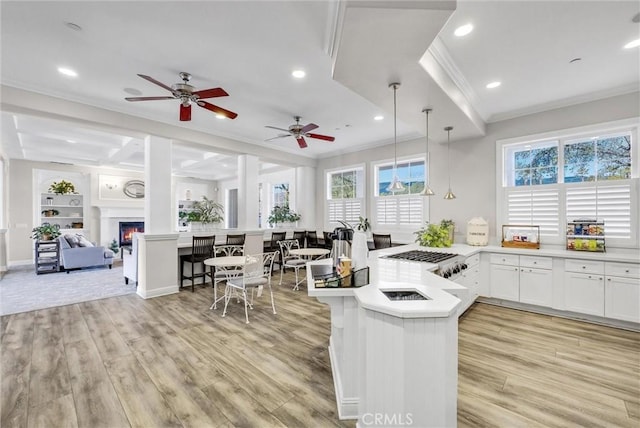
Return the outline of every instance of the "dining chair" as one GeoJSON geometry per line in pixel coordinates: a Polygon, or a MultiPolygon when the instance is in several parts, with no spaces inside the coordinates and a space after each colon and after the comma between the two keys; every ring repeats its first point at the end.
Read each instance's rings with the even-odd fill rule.
{"type": "Polygon", "coordinates": [[[318,240],[317,233],[314,229],[314,231],[307,231],[306,234],[306,241],[307,247],[312,248],[316,248],[320,245],[318,245],[318,240]]]}
{"type": "Polygon", "coordinates": [[[387,248],[391,247],[391,235],[389,234],[375,234],[374,232],[373,237],[374,249],[380,249],[387,248]]]}
{"type": "Polygon", "coordinates": [[[333,246],[332,232],[329,232],[323,231],[324,247],[325,248],[331,250],[332,250],[333,246]]]}
{"type": "Polygon", "coordinates": [[[291,249],[300,249],[299,241],[296,239],[289,239],[287,240],[279,241],[280,250],[282,263],[280,269],[280,278],[279,285],[282,285],[282,280],[284,269],[288,267],[294,269],[295,273],[295,284],[292,290],[298,290],[302,280],[299,280],[299,269],[306,267],[306,260],[299,256],[290,253],[291,249]]]}
{"type": "Polygon", "coordinates": [[[226,240],[226,244],[229,245],[244,245],[245,243],[245,234],[241,234],[237,235],[227,235],[226,240]]]}
{"type": "Polygon", "coordinates": [[[278,264],[279,268],[282,266],[282,256],[278,242],[286,239],[286,232],[273,232],[271,236],[270,246],[266,252],[270,252],[279,251],[279,255],[274,262],[274,264],[278,264]]]}
{"type": "MultiPolygon", "coordinates": [[[[210,276],[214,293],[214,300],[210,308],[211,309],[217,309],[217,302],[224,298],[224,296],[218,298],[217,293],[217,286],[219,282],[226,281],[229,276],[232,275],[239,276],[242,272],[242,266],[217,267],[211,266],[208,276],[210,276]]],[[[214,247],[214,257],[240,256],[244,255],[244,246],[240,245],[220,245],[214,247]]]]}
{"type": "Polygon", "coordinates": [[[203,261],[213,256],[215,241],[215,235],[210,236],[192,236],[192,249],[191,254],[180,255],[180,288],[182,288],[184,279],[191,279],[191,290],[193,293],[195,286],[195,278],[199,277],[203,277],[203,285],[206,281],[206,268],[203,261]],[[185,263],[191,264],[191,275],[184,275],[184,267],[185,263]],[[195,268],[197,265],[201,265],[202,271],[197,273],[195,268]]]}
{"type": "Polygon", "coordinates": [[[301,249],[306,247],[305,239],[306,237],[306,231],[294,231],[293,233],[293,237],[291,238],[298,240],[301,249]]]}
{"type": "Polygon", "coordinates": [[[260,297],[264,287],[267,286],[269,290],[273,314],[277,314],[271,284],[271,279],[273,267],[273,263],[279,251],[246,256],[244,265],[241,273],[237,275],[233,273],[228,277],[225,289],[225,304],[222,316],[225,317],[227,312],[228,303],[234,295],[240,294],[244,302],[245,316],[245,320],[247,324],[249,323],[248,314],[248,308],[253,309],[254,295],[257,289],[257,297],[260,297]],[[251,288],[251,296],[250,301],[247,292],[251,288]]]}

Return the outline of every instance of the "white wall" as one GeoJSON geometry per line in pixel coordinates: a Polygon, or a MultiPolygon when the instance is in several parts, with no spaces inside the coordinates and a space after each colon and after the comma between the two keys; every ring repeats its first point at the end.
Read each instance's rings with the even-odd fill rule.
{"type": "MultiPolygon", "coordinates": [[[[455,129],[451,132],[451,187],[458,199],[448,201],[443,199],[447,186],[447,144],[430,144],[431,163],[430,184],[436,195],[430,198],[430,210],[432,222],[438,222],[443,219],[453,219],[459,230],[458,235],[466,236],[466,223],[473,217],[481,216],[489,222],[491,236],[496,235],[495,144],[499,140],[640,116],[640,92],[628,94],[488,124],[485,137],[461,141],[456,140],[455,129]]],[[[324,221],[324,200],[325,170],[342,166],[366,163],[367,191],[367,216],[371,217],[370,195],[374,186],[371,174],[371,163],[383,159],[393,158],[393,144],[376,148],[320,160],[317,167],[316,190],[317,198],[316,219],[317,227],[322,228],[324,221]]],[[[424,137],[420,139],[398,143],[398,157],[423,154],[425,149],[424,137]]],[[[430,129],[431,136],[444,131],[430,129]]],[[[458,243],[465,238],[459,237],[458,243]]]]}

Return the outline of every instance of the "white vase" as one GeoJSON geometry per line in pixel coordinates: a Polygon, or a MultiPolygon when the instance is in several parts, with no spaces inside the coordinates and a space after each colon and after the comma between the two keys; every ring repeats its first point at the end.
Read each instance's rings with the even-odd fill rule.
{"type": "Polygon", "coordinates": [[[367,237],[365,232],[355,231],[353,237],[351,252],[352,266],[354,270],[365,268],[367,266],[368,250],[367,241],[367,237]]]}

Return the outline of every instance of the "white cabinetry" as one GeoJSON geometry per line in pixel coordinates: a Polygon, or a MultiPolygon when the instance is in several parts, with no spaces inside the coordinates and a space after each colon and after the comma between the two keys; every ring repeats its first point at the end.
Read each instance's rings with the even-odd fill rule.
{"type": "Polygon", "coordinates": [[[84,202],[83,195],[79,194],[64,194],[66,195],[47,193],[42,193],[40,196],[39,212],[40,224],[47,223],[54,225],[57,224],[63,233],[72,230],[77,232],[86,229],[84,221],[84,202]]]}
{"type": "Polygon", "coordinates": [[[520,290],[519,302],[543,306],[551,307],[553,302],[553,287],[552,262],[551,258],[534,256],[520,256],[520,290]]]}
{"type": "Polygon", "coordinates": [[[466,287],[468,291],[467,297],[462,306],[460,307],[461,313],[465,311],[476,300],[479,295],[480,283],[480,255],[478,254],[466,258],[465,263],[467,267],[455,280],[455,282],[466,287]]]}
{"type": "Polygon", "coordinates": [[[640,323],[640,265],[635,265],[623,263],[606,262],[605,265],[605,274],[606,272],[604,287],[605,292],[604,301],[604,316],[610,318],[640,323]]]}
{"type": "Polygon", "coordinates": [[[565,308],[570,311],[587,314],[600,316],[604,316],[604,262],[597,261],[577,260],[565,260],[564,289],[565,308]]]}
{"type": "Polygon", "coordinates": [[[496,254],[492,254],[490,258],[490,281],[491,297],[515,301],[519,301],[519,256],[515,255],[496,254]]]}

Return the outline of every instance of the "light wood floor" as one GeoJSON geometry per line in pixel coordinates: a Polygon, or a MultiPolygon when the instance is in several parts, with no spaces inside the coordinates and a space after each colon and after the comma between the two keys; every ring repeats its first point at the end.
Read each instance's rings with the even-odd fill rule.
{"type": "MultiPolygon", "coordinates": [[[[246,326],[242,304],[233,303],[226,318],[221,318],[221,309],[210,311],[211,287],[146,301],[132,295],[1,317],[1,395],[0,423],[1,427],[162,427],[166,426],[221,427],[354,427],[354,421],[338,421],[327,347],[330,328],[328,308],[301,292],[285,287],[276,291],[277,316],[271,313],[267,294],[258,300],[246,326]]],[[[460,321],[458,426],[639,426],[640,422],[640,334],[480,304],[474,306],[460,321]]]]}

